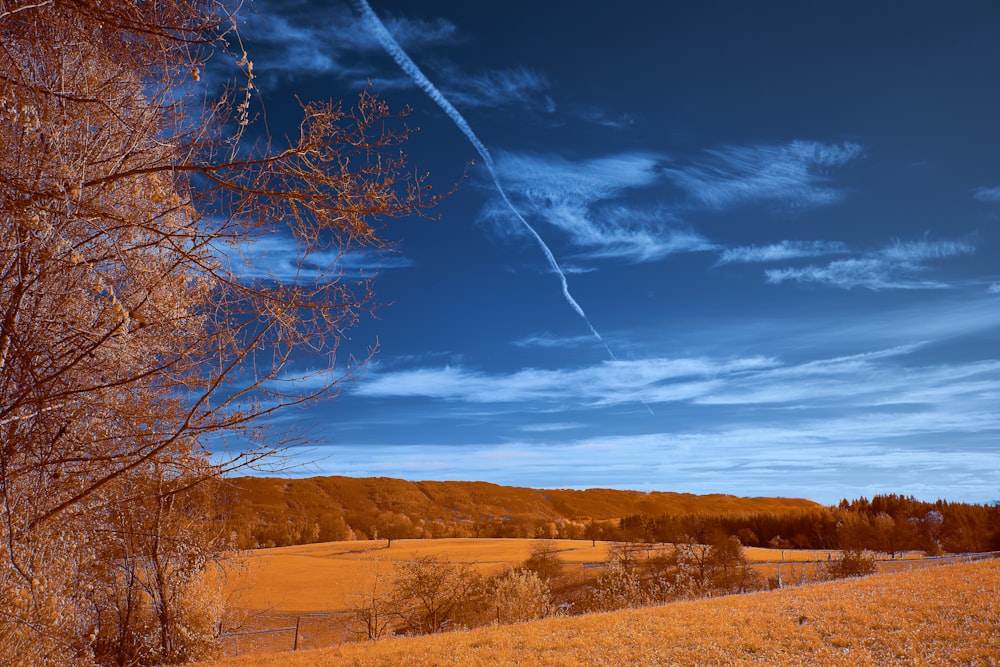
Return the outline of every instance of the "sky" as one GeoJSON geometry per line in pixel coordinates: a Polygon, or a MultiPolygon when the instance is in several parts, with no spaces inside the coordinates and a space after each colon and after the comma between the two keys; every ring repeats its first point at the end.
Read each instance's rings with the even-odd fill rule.
{"type": "MultiPolygon", "coordinates": [[[[480,480],[509,485],[557,488],[612,488],[808,498],[825,503],[885,492],[980,503],[1000,498],[1000,39],[1000,6],[993,2],[614,2],[522,2],[265,0],[255,3],[240,25],[272,129],[297,122],[295,99],[351,99],[369,84],[395,107],[412,107],[407,156],[442,191],[469,173],[432,219],[383,220],[380,231],[397,253],[352,259],[380,272],[374,286],[382,308],[352,332],[342,357],[378,343],[378,357],[337,399],[285,411],[272,419],[272,433],[308,438],[310,445],[294,451],[292,475],[388,476],[416,480],[480,480]]],[[[274,267],[293,252],[278,236],[266,241],[274,267]]]]}

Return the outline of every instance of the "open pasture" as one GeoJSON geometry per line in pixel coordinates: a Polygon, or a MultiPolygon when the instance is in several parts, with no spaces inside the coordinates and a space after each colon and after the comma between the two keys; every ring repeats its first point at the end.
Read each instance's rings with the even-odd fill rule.
{"type": "MultiPolygon", "coordinates": [[[[583,566],[603,563],[607,558],[613,543],[578,540],[488,539],[465,539],[395,540],[388,548],[385,541],[346,541],[257,550],[240,557],[229,571],[229,587],[237,607],[248,610],[287,614],[346,611],[357,595],[371,586],[376,575],[391,573],[398,564],[426,556],[435,556],[444,561],[473,564],[483,575],[491,575],[529,559],[534,545],[543,545],[556,550],[561,561],[568,566],[583,566]]],[[[785,581],[814,580],[823,564],[839,558],[839,551],[748,548],[743,553],[765,578],[776,576],[780,565],[785,581]]],[[[881,562],[880,568],[886,570],[899,569],[915,562],[917,554],[907,554],[905,558],[881,562]]],[[[671,545],[650,545],[644,551],[647,557],[654,557],[671,549],[671,545]]]]}
{"type": "Polygon", "coordinates": [[[880,665],[995,666],[1000,662],[1000,560],[950,565],[746,595],[676,603],[655,608],[549,620],[440,635],[344,645],[328,649],[221,660],[214,667],[288,667],[478,665],[610,665],[633,664],[687,665],[826,665],[832,667],[872,667],[880,665]]]}
{"type": "Polygon", "coordinates": [[[442,539],[438,540],[395,540],[388,548],[385,541],[336,542],[258,550],[240,557],[229,575],[229,585],[237,607],[254,611],[305,613],[348,610],[353,597],[367,588],[379,573],[390,573],[396,564],[425,556],[435,556],[444,561],[472,564],[485,575],[494,574],[530,558],[533,544],[543,543],[558,550],[559,558],[569,566],[603,562],[607,557],[610,544],[598,542],[595,548],[590,541],[554,540],[477,539],[442,539]]]}

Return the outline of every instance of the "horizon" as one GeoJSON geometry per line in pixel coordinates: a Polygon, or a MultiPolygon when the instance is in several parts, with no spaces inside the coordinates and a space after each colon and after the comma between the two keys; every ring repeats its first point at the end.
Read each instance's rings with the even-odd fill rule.
{"type": "MultiPolygon", "coordinates": [[[[870,496],[843,496],[832,502],[825,502],[817,499],[801,496],[769,495],[744,495],[723,492],[699,493],[668,489],[645,489],[603,486],[582,487],[548,486],[531,486],[500,484],[486,480],[464,479],[413,479],[383,475],[358,477],[331,473],[323,474],[284,475],[262,472],[250,474],[228,475],[227,479],[237,479],[241,477],[254,477],[264,479],[289,480],[307,480],[317,478],[344,478],[360,480],[370,480],[386,479],[417,484],[422,483],[488,484],[504,487],[539,491],[554,490],[586,491],[595,490],[609,490],[650,494],[657,493],[687,495],[698,497],[717,496],[725,496],[749,500],[762,499],[801,500],[812,502],[824,507],[835,507],[843,500],[851,501],[863,498],[870,500],[876,496],[895,495],[910,498],[911,496],[890,491],[879,492],[870,496]]],[[[915,501],[933,504],[939,501],[958,504],[969,504],[986,506],[1000,505],[1000,498],[980,503],[973,503],[947,498],[930,498],[912,497],[915,501]]]]}
{"type": "MultiPolygon", "coordinates": [[[[300,98],[352,98],[369,85],[396,108],[413,107],[406,123],[419,129],[401,149],[440,191],[469,174],[429,221],[389,220],[381,228],[394,253],[350,255],[339,260],[346,279],[379,271],[374,292],[384,307],[345,337],[339,357],[362,357],[376,344],[380,354],[336,399],[281,412],[265,422],[275,435],[310,442],[289,459],[322,474],[449,479],[458,477],[526,487],[675,489],[680,492],[834,499],[889,493],[986,505],[1000,496],[1000,353],[1000,174],[997,167],[1000,45],[988,27],[1000,21],[1000,7],[982,1],[946,9],[930,3],[893,5],[707,2],[697,5],[630,3],[568,11],[562,6],[510,2],[501,9],[455,2],[262,2],[240,24],[273,133],[288,131],[300,98]]],[[[278,279],[292,279],[293,247],[279,235],[245,250],[278,279]]],[[[285,380],[309,388],[313,363],[300,357],[285,380]]]]}

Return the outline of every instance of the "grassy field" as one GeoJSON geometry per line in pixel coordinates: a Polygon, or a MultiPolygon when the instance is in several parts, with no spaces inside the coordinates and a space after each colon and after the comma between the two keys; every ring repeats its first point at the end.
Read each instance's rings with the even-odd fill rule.
{"type": "MultiPolygon", "coordinates": [[[[600,563],[607,559],[611,543],[567,540],[469,539],[395,540],[387,549],[385,541],[348,541],[256,550],[241,558],[231,572],[229,584],[237,606],[246,610],[275,612],[287,615],[345,611],[350,608],[353,597],[365,589],[376,574],[390,572],[400,563],[432,554],[444,561],[474,564],[484,575],[491,575],[522,562],[530,556],[534,545],[543,544],[557,550],[560,559],[569,567],[600,563]]],[[[768,577],[776,575],[779,563],[788,563],[783,568],[784,576],[798,578],[803,563],[814,563],[804,571],[814,573],[821,565],[840,556],[837,551],[748,548],[743,551],[749,561],[758,565],[761,574],[768,577]]],[[[664,545],[652,545],[647,551],[651,557],[671,547],[664,545]]],[[[901,561],[912,561],[917,554],[907,554],[901,561]]]]}
{"type": "Polygon", "coordinates": [[[560,559],[569,566],[603,562],[607,557],[609,544],[598,542],[595,548],[590,541],[559,540],[555,541],[496,539],[442,539],[438,540],[397,540],[387,549],[385,541],[365,541],[337,542],[259,550],[242,557],[230,575],[230,585],[237,606],[249,610],[294,613],[309,613],[323,611],[342,611],[349,608],[353,596],[362,591],[377,573],[391,571],[398,563],[429,555],[437,556],[444,561],[474,564],[483,574],[494,574],[526,560],[531,554],[532,544],[543,542],[558,549],[560,559]]]}
{"type": "Polygon", "coordinates": [[[285,667],[479,665],[815,665],[852,667],[886,665],[1000,665],[1000,560],[950,565],[747,595],[679,603],[650,609],[556,619],[456,633],[341,646],[329,649],[227,659],[212,664],[216,667],[285,667]]]}

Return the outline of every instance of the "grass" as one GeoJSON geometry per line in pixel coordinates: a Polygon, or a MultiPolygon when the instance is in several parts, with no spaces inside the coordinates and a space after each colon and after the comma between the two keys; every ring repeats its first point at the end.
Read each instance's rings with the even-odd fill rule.
{"type": "Polygon", "coordinates": [[[359,667],[455,665],[470,666],[535,665],[819,665],[841,667],[888,665],[936,666],[1000,664],[1000,561],[971,562],[739,596],[677,603],[657,608],[548,620],[511,626],[496,626],[466,632],[347,645],[319,650],[225,659],[211,664],[215,667],[327,667],[350,665],[359,667]]]}
{"type": "Polygon", "coordinates": [[[348,610],[354,596],[365,589],[368,582],[379,572],[390,572],[397,563],[431,555],[450,562],[473,563],[484,575],[494,574],[526,560],[531,554],[532,545],[543,542],[559,550],[559,556],[568,566],[602,562],[607,558],[608,544],[599,542],[595,548],[590,541],[552,540],[470,539],[397,540],[387,549],[385,541],[337,542],[258,550],[240,559],[230,578],[230,587],[235,593],[236,605],[246,610],[292,613],[348,610]]]}
{"type": "MultiPolygon", "coordinates": [[[[347,611],[356,595],[365,589],[377,573],[390,573],[398,563],[429,555],[436,556],[445,561],[474,564],[484,575],[491,575],[522,562],[530,556],[533,545],[544,544],[558,550],[559,558],[568,566],[602,563],[607,559],[610,543],[581,540],[484,539],[455,538],[431,540],[395,540],[388,549],[385,541],[357,541],[335,542],[256,550],[240,558],[230,577],[230,589],[235,592],[235,605],[245,610],[274,612],[286,615],[347,611]]],[[[756,565],[763,576],[776,576],[779,562],[785,563],[784,576],[791,581],[802,577],[801,563],[815,563],[809,570],[812,579],[821,565],[840,556],[837,551],[748,548],[744,552],[748,560],[756,565]]],[[[671,547],[652,544],[648,553],[652,555],[671,547]]]]}

